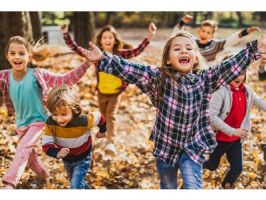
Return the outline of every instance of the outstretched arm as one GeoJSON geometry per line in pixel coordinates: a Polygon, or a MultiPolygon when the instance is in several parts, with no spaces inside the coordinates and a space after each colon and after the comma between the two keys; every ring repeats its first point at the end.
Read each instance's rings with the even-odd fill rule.
{"type": "Polygon", "coordinates": [[[186,14],[186,15],[182,17],[178,23],[176,25],[173,30],[171,34],[171,37],[175,36],[178,31],[184,29],[184,25],[188,24],[189,23],[193,20],[193,16],[186,14]]]}
{"type": "Polygon", "coordinates": [[[38,69],[39,74],[38,75],[40,74],[45,81],[48,86],[49,87],[53,87],[58,86],[63,84],[70,85],[70,86],[77,83],[83,76],[91,65],[90,63],[86,62],[82,64],[69,72],[64,74],[57,74],[49,71],[45,69],[38,69]]]}
{"type": "Polygon", "coordinates": [[[72,39],[68,31],[68,25],[62,25],[61,28],[61,32],[63,35],[63,39],[64,37],[65,42],[69,48],[79,55],[82,56],[81,52],[79,51],[77,43],[72,39]]]}
{"type": "Polygon", "coordinates": [[[250,28],[246,28],[240,31],[238,31],[227,37],[224,45],[224,48],[230,47],[235,45],[241,41],[241,39],[249,34],[253,33],[254,32],[261,32],[261,29],[258,27],[248,27],[250,28]]]}
{"type": "Polygon", "coordinates": [[[124,49],[120,50],[120,53],[121,57],[126,58],[130,58],[135,57],[141,54],[148,45],[156,33],[157,29],[156,25],[154,23],[150,23],[148,29],[148,33],[146,38],[145,36],[145,38],[137,48],[129,49],[124,49]]]}
{"type": "Polygon", "coordinates": [[[81,48],[80,49],[84,57],[85,57],[92,62],[101,61],[98,65],[98,69],[103,72],[117,76],[123,80],[132,84],[136,84],[143,92],[148,93],[155,89],[155,83],[159,74],[159,70],[150,66],[141,64],[134,63],[127,60],[118,56],[113,56],[106,52],[103,53],[99,48],[92,43],[90,43],[90,49],[88,50],[81,48]]]}
{"type": "Polygon", "coordinates": [[[262,51],[266,51],[266,43],[265,41],[261,41],[258,48],[258,44],[257,40],[247,43],[247,47],[234,56],[233,56],[217,65],[217,66],[209,68],[208,70],[204,70],[200,73],[206,78],[206,89],[208,89],[211,93],[215,91],[219,86],[224,85],[229,83],[240,75],[249,65],[253,61],[258,59],[265,54],[261,54],[262,51]]]}

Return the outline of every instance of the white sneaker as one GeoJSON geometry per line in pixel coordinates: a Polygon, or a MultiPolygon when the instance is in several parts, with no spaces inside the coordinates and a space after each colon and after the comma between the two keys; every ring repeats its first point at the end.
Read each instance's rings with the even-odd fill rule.
{"type": "Polygon", "coordinates": [[[108,143],[104,149],[106,152],[106,153],[112,155],[110,156],[115,156],[117,154],[117,150],[114,144],[110,143],[109,144],[108,143]]]}

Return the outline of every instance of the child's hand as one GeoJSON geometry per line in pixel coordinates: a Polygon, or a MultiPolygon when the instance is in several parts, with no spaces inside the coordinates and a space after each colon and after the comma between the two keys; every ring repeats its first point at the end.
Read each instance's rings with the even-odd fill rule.
{"type": "Polygon", "coordinates": [[[248,131],[240,128],[238,129],[236,129],[235,134],[234,132],[233,136],[237,136],[241,138],[242,139],[247,139],[248,135],[248,131]]]}
{"type": "Polygon", "coordinates": [[[58,152],[57,157],[58,159],[66,157],[70,151],[70,149],[68,148],[63,148],[58,152]]]}
{"type": "Polygon", "coordinates": [[[103,55],[104,56],[101,50],[95,45],[91,42],[89,42],[89,48],[88,50],[81,47],[78,47],[79,50],[84,58],[85,58],[90,62],[95,63],[103,59],[103,55]]]}
{"type": "Polygon", "coordinates": [[[96,135],[97,138],[102,138],[106,136],[106,132],[98,132],[96,135]]]}
{"type": "Polygon", "coordinates": [[[249,34],[253,32],[261,32],[261,29],[258,27],[249,27],[251,28],[247,28],[247,31],[249,34]]]}
{"type": "Polygon", "coordinates": [[[186,24],[192,21],[193,20],[193,16],[192,16],[188,14],[187,14],[183,17],[182,18],[182,19],[186,24]]]}
{"type": "Polygon", "coordinates": [[[149,25],[148,31],[148,35],[147,36],[149,41],[151,41],[151,40],[156,33],[157,29],[156,25],[155,24],[151,22],[149,25]]]}
{"type": "Polygon", "coordinates": [[[65,24],[61,26],[61,33],[63,34],[68,33],[68,25],[65,24]]]}

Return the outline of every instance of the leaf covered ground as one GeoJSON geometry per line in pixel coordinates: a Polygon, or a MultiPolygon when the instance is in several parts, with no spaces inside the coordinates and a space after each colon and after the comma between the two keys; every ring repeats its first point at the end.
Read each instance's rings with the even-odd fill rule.
{"type": "MultiPolygon", "coordinates": [[[[155,110],[147,96],[140,91],[137,87],[130,85],[124,93],[117,117],[118,128],[118,132],[115,138],[115,142],[118,152],[116,156],[110,155],[103,150],[106,143],[106,139],[97,139],[93,137],[93,163],[91,169],[87,175],[87,179],[92,188],[101,189],[99,188],[126,189],[130,188],[149,189],[159,189],[159,179],[156,170],[154,158],[152,154],[153,144],[149,140],[150,130],[154,123],[155,115],[155,110]]],[[[252,132],[247,141],[244,142],[243,152],[244,158],[244,169],[242,174],[236,184],[236,188],[241,189],[260,189],[266,187],[266,162],[263,158],[263,152],[261,148],[261,144],[266,143],[266,112],[254,109],[252,111],[252,132]]],[[[64,189],[70,187],[61,161],[46,156],[42,151],[39,143],[38,146],[38,152],[41,158],[45,163],[51,175],[47,181],[43,181],[38,179],[33,172],[27,169],[23,175],[17,187],[20,189],[64,189]]],[[[15,130],[14,119],[7,117],[5,109],[1,107],[0,118],[0,188],[3,188],[2,178],[12,160],[18,140],[15,130]]],[[[78,85],[74,87],[80,95],[82,107],[87,111],[91,111],[98,110],[95,75],[93,69],[89,69],[78,85]]],[[[137,62],[159,65],[164,43],[169,35],[169,30],[159,32],[155,39],[141,55],[133,60],[137,62]]],[[[53,71],[66,72],[73,68],[68,66],[78,66],[82,61],[78,56],[71,54],[48,59],[41,65],[53,71]]],[[[221,179],[229,166],[224,156],[217,171],[212,172],[205,170],[203,176],[203,185],[205,189],[220,189],[221,179]]],[[[258,82],[256,62],[249,70],[249,84],[258,94],[266,100],[266,82],[258,82]]],[[[123,36],[136,45],[145,35],[145,31],[141,30],[135,31],[134,37],[130,35],[130,31],[121,30],[123,36]]],[[[179,186],[183,183],[179,174],[179,186]]],[[[236,49],[242,46],[245,41],[243,41],[236,49]]],[[[92,132],[96,133],[97,129],[92,132]]]]}

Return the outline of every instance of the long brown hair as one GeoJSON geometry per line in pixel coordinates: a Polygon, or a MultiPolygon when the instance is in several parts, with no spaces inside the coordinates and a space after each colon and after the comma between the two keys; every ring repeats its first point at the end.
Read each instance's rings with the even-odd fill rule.
{"type": "Polygon", "coordinates": [[[129,49],[133,46],[123,41],[119,36],[116,30],[113,26],[109,25],[108,25],[104,27],[103,27],[99,33],[96,37],[96,45],[102,50],[103,50],[102,48],[101,41],[103,33],[108,31],[112,33],[115,39],[115,43],[113,49],[113,54],[117,55],[121,54],[119,52],[120,49],[129,49]]]}
{"type": "MultiPolygon", "coordinates": [[[[169,54],[172,43],[173,40],[178,37],[186,37],[190,39],[196,55],[198,59],[198,62],[194,64],[193,69],[192,68],[193,73],[197,73],[202,69],[200,68],[205,68],[206,65],[205,60],[200,53],[199,49],[193,37],[188,31],[181,30],[176,33],[176,35],[172,37],[167,41],[165,46],[163,50],[161,66],[159,69],[159,75],[157,79],[157,87],[154,101],[153,102],[156,107],[162,102],[164,90],[165,82],[167,79],[174,80],[174,75],[179,72],[177,71],[169,64],[166,63],[169,59],[169,54]]],[[[173,84],[175,83],[173,80],[173,84]]]]}

